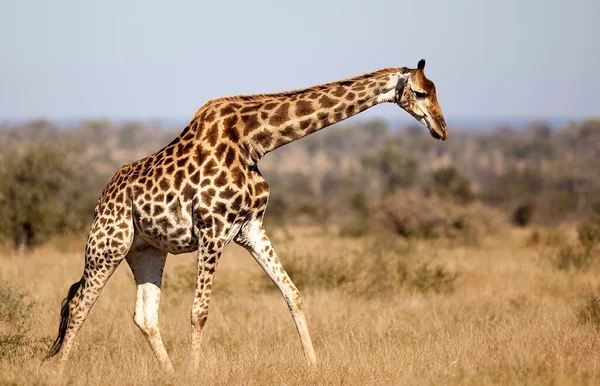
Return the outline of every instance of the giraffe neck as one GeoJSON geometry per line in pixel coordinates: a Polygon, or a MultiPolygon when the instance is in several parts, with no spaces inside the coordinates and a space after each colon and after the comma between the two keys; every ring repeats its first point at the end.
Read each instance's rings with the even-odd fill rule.
{"type": "Polygon", "coordinates": [[[240,144],[245,151],[249,163],[254,164],[267,153],[326,127],[355,115],[381,102],[392,102],[395,97],[395,89],[398,79],[398,74],[405,72],[404,68],[389,68],[344,80],[316,86],[305,89],[281,93],[231,97],[213,100],[207,104],[209,108],[199,110],[195,116],[210,125],[213,119],[210,107],[216,110],[215,114],[222,118],[222,129],[227,136],[228,130],[234,132],[234,137],[239,137],[240,144]]]}

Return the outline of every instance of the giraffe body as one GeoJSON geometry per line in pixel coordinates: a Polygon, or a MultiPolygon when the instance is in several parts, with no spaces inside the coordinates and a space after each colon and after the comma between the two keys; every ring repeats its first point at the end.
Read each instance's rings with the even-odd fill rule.
{"type": "Polygon", "coordinates": [[[214,274],[224,246],[233,241],[246,248],[281,291],[293,317],[307,360],[312,364],[316,360],[302,307],[300,294],[280,263],[262,226],[262,219],[269,199],[269,187],[257,168],[257,162],[270,151],[383,102],[395,102],[429,127],[432,137],[446,139],[446,128],[435,94],[435,87],[423,74],[424,61],[415,69],[399,68],[382,70],[341,81],[285,93],[221,98],[208,102],[197,111],[190,123],[175,140],[154,154],[121,168],[113,177],[98,200],[85,251],[85,263],[82,279],[72,286],[61,310],[61,325],[50,355],[60,352],[63,364],[72,346],[76,335],[107,281],[124,258],[133,272],[137,287],[134,321],[147,339],[159,362],[168,372],[173,370],[159,332],[158,315],[162,274],[167,254],[198,252],[196,286],[191,315],[192,329],[191,366],[196,367],[200,359],[200,342],[207,315],[214,274]]]}

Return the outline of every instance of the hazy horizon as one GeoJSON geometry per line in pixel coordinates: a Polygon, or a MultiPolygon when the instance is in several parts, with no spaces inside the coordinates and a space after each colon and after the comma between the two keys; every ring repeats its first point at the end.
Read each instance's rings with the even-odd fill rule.
{"type": "MultiPolygon", "coordinates": [[[[439,101],[448,120],[459,119],[581,119],[600,115],[600,78],[596,72],[600,65],[600,29],[594,19],[600,12],[600,3],[590,0],[545,2],[541,0],[480,2],[467,0],[450,3],[435,1],[424,4],[381,1],[364,4],[358,1],[307,2],[290,4],[268,1],[237,4],[175,2],[123,2],[83,3],[61,0],[56,2],[26,1],[6,3],[0,17],[0,122],[36,119],[71,120],[102,118],[113,120],[186,120],[206,101],[221,96],[281,91],[306,87],[353,76],[385,67],[414,67],[421,57],[427,59],[426,74],[436,83],[439,101]]],[[[394,121],[410,120],[409,116],[394,105],[375,106],[358,119],[379,117],[394,121]]]]}

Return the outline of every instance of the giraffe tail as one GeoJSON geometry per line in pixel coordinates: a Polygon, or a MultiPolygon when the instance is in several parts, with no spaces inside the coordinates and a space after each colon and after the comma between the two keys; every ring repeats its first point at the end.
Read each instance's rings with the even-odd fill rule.
{"type": "Polygon", "coordinates": [[[61,319],[58,331],[58,335],[50,348],[48,355],[47,354],[46,359],[50,358],[56,355],[60,350],[68,327],[70,315],[69,314],[69,303],[74,297],[81,285],[83,281],[83,277],[79,281],[74,283],[69,289],[67,296],[62,302],[61,311],[61,319]]]}

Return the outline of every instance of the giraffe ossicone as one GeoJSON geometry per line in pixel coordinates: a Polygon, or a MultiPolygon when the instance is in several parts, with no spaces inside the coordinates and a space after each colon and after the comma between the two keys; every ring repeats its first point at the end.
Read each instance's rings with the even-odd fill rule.
{"type": "Polygon", "coordinates": [[[125,259],[132,270],[137,287],[134,321],[144,335],[162,367],[168,371],[174,371],[159,332],[158,312],[163,270],[168,253],[197,252],[197,275],[191,315],[192,332],[191,351],[191,367],[196,367],[200,360],[200,345],[206,320],[215,271],[224,247],[232,240],[247,249],[280,290],[290,310],[308,363],[316,361],[299,292],[281,264],[262,226],[262,222],[269,196],[269,186],[258,170],[257,163],[266,153],[383,102],[395,103],[426,126],[434,138],[445,140],[447,136],[446,125],[437,99],[435,86],[424,74],[425,61],[421,60],[416,68],[388,68],[343,80],[289,92],[220,98],[208,102],[197,111],[188,125],[172,142],[154,154],[120,168],[107,185],[96,204],[93,223],[87,239],[83,276],[70,289],[61,309],[61,320],[58,335],[50,350],[49,357],[60,353],[61,367],[65,363],[77,334],[106,283],[121,261],[125,259]]]}

